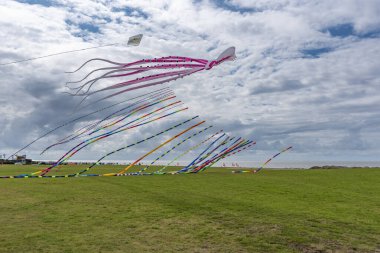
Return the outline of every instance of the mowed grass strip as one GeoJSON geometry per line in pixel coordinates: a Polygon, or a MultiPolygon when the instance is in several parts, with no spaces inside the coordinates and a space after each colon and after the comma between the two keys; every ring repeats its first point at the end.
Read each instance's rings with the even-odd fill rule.
{"type": "MultiPolygon", "coordinates": [[[[167,175],[124,177],[104,177],[44,179],[0,179],[0,252],[204,252],[373,252],[380,247],[380,169],[300,170],[263,171],[257,174],[232,174],[228,169],[212,169],[206,173],[194,175],[167,175]]],[[[36,166],[4,166],[0,167],[1,175],[28,173],[36,170],[36,166]]],[[[123,166],[99,166],[92,172],[96,173],[117,171],[123,166]]],[[[62,166],[59,173],[74,172],[80,168],[62,166]]]]}

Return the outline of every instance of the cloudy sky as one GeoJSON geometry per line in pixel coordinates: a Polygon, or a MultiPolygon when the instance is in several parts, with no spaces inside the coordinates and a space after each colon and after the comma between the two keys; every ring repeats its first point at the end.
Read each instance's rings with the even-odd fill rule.
{"type": "MultiPolygon", "coordinates": [[[[235,158],[242,161],[261,161],[285,147],[294,146],[293,151],[280,158],[286,161],[376,161],[380,160],[380,4],[378,0],[307,1],[303,0],[225,0],[142,1],[138,0],[0,0],[0,64],[65,51],[116,43],[120,45],[84,51],[16,64],[0,65],[0,153],[10,154],[50,129],[86,111],[75,112],[75,107],[80,99],[63,93],[65,83],[73,77],[63,72],[76,68],[87,59],[98,57],[123,62],[146,58],[175,55],[214,59],[229,46],[236,46],[237,60],[191,76],[168,85],[190,109],[185,113],[97,144],[77,155],[74,159],[96,159],[106,152],[148,136],[182,120],[197,115],[214,126],[210,134],[223,128],[228,134],[257,140],[255,148],[235,158]],[[140,33],[145,35],[139,47],[125,47],[128,37],[140,33]]],[[[22,152],[35,159],[55,159],[73,144],[55,148],[43,156],[39,156],[40,151],[85,123],[84,120],[60,130],[31,146],[22,152]]],[[[152,148],[155,143],[150,143],[116,155],[111,159],[132,159],[152,148]]],[[[202,138],[195,139],[180,148],[185,149],[202,138]]],[[[164,140],[178,132],[173,133],[157,140],[164,140]]]]}

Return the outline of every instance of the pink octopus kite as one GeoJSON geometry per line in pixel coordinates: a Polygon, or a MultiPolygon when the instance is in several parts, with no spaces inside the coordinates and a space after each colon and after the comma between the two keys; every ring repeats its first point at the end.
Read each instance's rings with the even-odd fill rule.
{"type": "Polygon", "coordinates": [[[218,65],[226,61],[231,61],[236,59],[235,52],[235,47],[231,47],[222,52],[217,59],[209,61],[205,59],[191,58],[189,57],[173,56],[149,59],[144,59],[128,63],[120,63],[100,58],[91,59],[86,62],[76,70],[68,73],[74,73],[78,71],[91,61],[102,61],[116,66],[95,69],[88,74],[81,80],[74,82],[67,82],[70,83],[77,83],[86,82],[78,87],[71,87],[69,88],[75,92],[71,95],[80,96],[84,96],[84,99],[94,94],[105,91],[116,89],[122,89],[105,97],[101,100],[105,99],[130,91],[152,86],[168,82],[205,70],[209,70],[218,65]],[[123,77],[130,78],[129,80],[124,81],[102,88],[94,90],[92,87],[99,80],[114,78],[125,78],[123,77]],[[101,71],[107,71],[103,74],[89,80],[86,80],[96,72],[100,72],[101,71]],[[155,71],[156,74],[146,75],[146,73],[155,71]],[[135,76],[139,74],[143,74],[143,76],[138,77],[135,76]],[[165,70],[169,70],[171,71],[162,72],[165,70]],[[161,71],[161,73],[157,73],[157,71],[161,71]],[[135,86],[129,87],[132,85],[137,85],[135,86]]]}

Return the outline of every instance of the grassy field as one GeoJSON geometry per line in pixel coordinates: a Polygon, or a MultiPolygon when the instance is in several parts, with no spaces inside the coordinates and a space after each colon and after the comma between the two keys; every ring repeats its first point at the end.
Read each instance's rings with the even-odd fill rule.
{"type": "MultiPolygon", "coordinates": [[[[0,179],[0,252],[272,252],[376,252],[380,252],[380,169],[300,170],[263,171],[258,174],[233,174],[227,169],[213,169],[205,173],[194,175],[166,175],[126,177],[107,177],[40,179],[0,179]]],[[[10,166],[0,165],[0,175],[25,173],[37,170],[37,166],[10,166]]],[[[93,173],[117,171],[121,166],[99,166],[93,173]]],[[[62,166],[60,173],[77,170],[78,167],[62,166]]]]}

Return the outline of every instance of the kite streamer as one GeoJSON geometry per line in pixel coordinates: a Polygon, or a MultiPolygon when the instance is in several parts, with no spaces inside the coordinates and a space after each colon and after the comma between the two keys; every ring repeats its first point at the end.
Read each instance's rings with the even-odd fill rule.
{"type": "MultiPolygon", "coordinates": [[[[192,167],[196,167],[209,157],[221,147],[228,144],[231,141],[236,137],[229,138],[231,137],[227,137],[226,139],[219,144],[212,150],[202,157],[197,161],[193,165],[192,167]]],[[[241,139],[239,138],[233,143],[235,143],[241,139]]],[[[225,149],[221,151],[221,152],[225,150],[226,148],[225,149]]],[[[191,168],[190,170],[192,170],[191,168]]]]}
{"type": "Polygon", "coordinates": [[[234,171],[231,172],[234,173],[256,173],[260,171],[261,170],[275,158],[281,154],[291,149],[292,147],[293,146],[289,146],[278,153],[274,155],[270,158],[260,167],[256,170],[257,169],[251,170],[234,171]]]}
{"type": "MultiPolygon", "coordinates": [[[[106,136],[108,137],[109,136],[122,131],[117,131],[119,130],[126,126],[131,124],[151,114],[173,105],[174,104],[180,103],[182,101],[178,101],[170,104],[154,111],[134,120],[116,128],[106,133],[98,135],[94,137],[92,137],[77,145],[81,145],[85,142],[86,142],[99,138],[106,136]]],[[[118,121],[120,122],[125,119],[135,114],[140,111],[166,101],[175,98],[175,96],[171,96],[173,97],[166,98],[156,102],[153,102],[144,106],[136,108],[121,119],[118,121]]],[[[61,144],[66,142],[58,142],[58,143],[48,146],[42,153],[54,146],[61,144]]]]}
{"type": "Polygon", "coordinates": [[[176,148],[181,145],[188,140],[197,135],[207,130],[213,126],[209,126],[205,128],[184,139],[176,144],[170,149],[165,152],[161,155],[155,159],[147,166],[139,171],[138,173],[142,173],[143,172],[151,166],[156,162],[168,154],[176,148]]]}
{"type": "Polygon", "coordinates": [[[205,150],[204,150],[191,162],[185,167],[177,172],[185,172],[189,170],[190,166],[191,166],[201,157],[202,157],[203,154],[217,142],[220,140],[218,139],[220,139],[226,135],[224,132],[221,136],[220,136],[215,140],[208,146],[207,146],[205,150]]]}
{"type": "MultiPolygon", "coordinates": [[[[215,159],[225,154],[239,146],[244,143],[246,143],[248,142],[244,140],[240,140],[237,144],[236,141],[232,144],[231,145],[228,149],[223,152],[222,152],[215,157],[215,158],[208,160],[196,168],[191,170],[192,173],[196,173],[198,172],[203,168],[209,164],[215,159]]],[[[238,141],[240,139],[239,137],[238,141]]]]}
{"type": "MultiPolygon", "coordinates": [[[[170,116],[174,114],[188,109],[189,108],[182,108],[184,109],[177,110],[168,114],[159,117],[146,122],[145,122],[128,127],[123,128],[116,131],[112,130],[109,132],[90,138],[80,143],[71,149],[59,159],[56,163],[49,167],[42,171],[46,174],[48,172],[53,168],[66,161],[74,155],[79,151],[85,147],[98,141],[108,137],[115,134],[143,125],[147,124],[160,119],[170,116]]],[[[164,106],[150,113],[146,114],[138,119],[132,121],[129,123],[132,123],[138,120],[167,107],[168,106],[164,106]]]]}
{"type": "Polygon", "coordinates": [[[144,125],[163,118],[188,109],[189,108],[182,108],[184,109],[177,110],[168,114],[159,117],[149,121],[129,127],[116,131],[118,132],[109,133],[109,132],[96,138],[94,137],[79,144],[73,148],[68,152],[56,163],[43,171],[43,175],[50,171],[53,167],[55,167],[71,158],[74,155],[79,151],[85,147],[98,141],[108,137],[117,133],[131,129],[139,126],[144,125]],[[82,146],[78,148],[79,145],[84,145],[82,146]],[[71,154],[69,153],[72,152],[71,154]]]}
{"type": "Polygon", "coordinates": [[[210,164],[206,166],[206,167],[201,170],[204,171],[205,169],[210,167],[216,163],[220,160],[233,155],[237,153],[239,153],[244,150],[254,145],[256,145],[256,142],[254,142],[242,148],[238,149],[238,150],[231,153],[225,155],[220,158],[217,159],[210,164]]]}
{"type": "Polygon", "coordinates": [[[240,138],[237,140],[229,146],[225,148],[211,158],[202,163],[195,168],[191,170],[191,172],[196,173],[200,171],[215,160],[222,157],[224,155],[234,151],[235,150],[241,147],[250,143],[252,141],[239,140],[240,138]]]}
{"type": "MultiPolygon", "coordinates": [[[[226,145],[234,139],[236,138],[234,137],[228,137],[225,139],[205,155],[204,155],[197,160],[197,161],[186,171],[191,172],[201,164],[203,164],[202,162],[212,155],[215,152],[220,148],[225,145],[226,145]]],[[[235,143],[241,139],[239,138],[233,143],[235,143]]],[[[226,149],[222,150],[223,151],[226,149]]]]}
{"type": "Polygon", "coordinates": [[[87,171],[93,167],[99,164],[102,160],[111,155],[126,149],[139,144],[147,141],[156,137],[160,135],[168,132],[189,122],[199,117],[200,116],[196,116],[192,118],[184,121],[176,125],[158,133],[147,138],[137,142],[118,149],[108,153],[102,157],[96,162],[86,169],[78,173],[77,175],[81,174],[87,171]]]}
{"type": "Polygon", "coordinates": [[[202,167],[199,171],[201,172],[212,166],[219,161],[227,157],[231,156],[244,150],[256,144],[256,142],[249,141],[239,146],[220,156],[216,157],[209,162],[209,163],[202,167]]]}
{"type": "Polygon", "coordinates": [[[222,132],[222,130],[221,130],[216,133],[212,135],[208,138],[197,144],[191,147],[187,150],[178,156],[176,157],[170,162],[159,170],[154,173],[158,174],[160,173],[164,170],[174,162],[178,160],[178,159],[182,157],[191,151],[197,148],[203,144],[207,142],[215,136],[222,132]]]}
{"type": "Polygon", "coordinates": [[[281,154],[291,149],[292,147],[293,146],[289,146],[273,156],[269,159],[259,168],[255,171],[255,173],[259,172],[261,170],[269,163],[275,158],[281,154]]]}
{"type": "Polygon", "coordinates": [[[98,110],[89,113],[71,120],[60,125],[40,136],[18,150],[9,156],[7,159],[9,159],[13,156],[29,147],[36,142],[47,136],[52,133],[61,128],[71,124],[77,121],[85,118],[92,115],[96,114],[100,112],[116,106],[126,102],[129,101],[158,92],[170,90],[166,87],[155,91],[151,92],[138,96],[124,100],[102,108],[98,110]]]}
{"type": "MultiPolygon", "coordinates": [[[[120,114],[119,116],[121,116],[120,118],[110,123],[106,123],[105,125],[99,127],[93,131],[88,135],[90,135],[94,133],[103,129],[108,128],[122,121],[129,116],[137,113],[137,112],[145,109],[160,103],[167,101],[176,97],[171,91],[171,93],[163,94],[158,94],[160,95],[149,99],[153,100],[151,101],[144,101],[142,102],[147,102],[139,107],[135,108],[135,110],[130,110],[128,113],[134,112],[132,114],[125,116],[125,113],[120,114]]],[[[113,114],[109,115],[105,118],[100,121],[99,124],[111,118],[112,119],[118,112],[114,112],[113,114]]],[[[119,112],[121,111],[126,109],[127,108],[122,108],[119,112]]],[[[137,103],[132,104],[137,106],[137,103]]]]}
{"type": "Polygon", "coordinates": [[[165,98],[172,96],[174,96],[174,93],[170,90],[163,93],[162,92],[160,93],[154,94],[150,96],[147,98],[142,99],[134,103],[129,105],[126,107],[120,109],[115,112],[114,112],[97,122],[97,125],[100,125],[101,123],[113,118],[117,116],[117,114],[122,115],[126,113],[124,112],[123,114],[122,112],[129,108],[142,102],[147,102],[152,100],[155,101],[159,101],[165,98]]]}
{"type": "Polygon", "coordinates": [[[231,138],[215,149],[206,157],[205,157],[197,163],[195,164],[194,168],[191,169],[191,171],[194,171],[196,167],[197,168],[201,168],[199,167],[205,168],[203,167],[207,165],[205,164],[209,164],[216,159],[223,157],[224,156],[220,156],[225,152],[231,149],[231,147],[233,147],[237,145],[240,147],[239,145],[241,142],[245,143],[243,139],[242,141],[241,138],[236,139],[233,143],[219,151],[217,151],[218,148],[228,144],[228,142],[230,142],[235,138],[231,138]],[[216,152],[212,157],[207,160],[206,159],[211,156],[214,152],[216,152]]]}
{"type": "MultiPolygon", "coordinates": [[[[188,128],[176,135],[164,142],[138,159],[131,164],[130,165],[119,172],[116,174],[122,174],[129,170],[129,169],[135,165],[143,159],[157,150],[173,140],[177,138],[185,133],[198,126],[204,123],[206,121],[202,121],[188,128]]],[[[109,175],[111,174],[106,174],[109,175]]]]}
{"type": "Polygon", "coordinates": [[[134,146],[152,139],[160,135],[168,132],[189,122],[199,117],[200,116],[195,116],[167,129],[149,137],[132,144],[125,146],[113,151],[108,153],[99,159],[97,161],[87,168],[82,170],[77,173],[70,174],[64,175],[34,175],[36,174],[41,172],[42,171],[38,171],[29,175],[4,176],[0,176],[0,178],[50,178],[75,177],[79,176],[82,174],[88,171],[92,168],[99,164],[99,163],[107,157],[111,155],[126,149],[134,146]]]}

